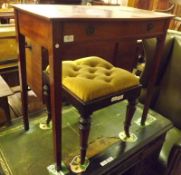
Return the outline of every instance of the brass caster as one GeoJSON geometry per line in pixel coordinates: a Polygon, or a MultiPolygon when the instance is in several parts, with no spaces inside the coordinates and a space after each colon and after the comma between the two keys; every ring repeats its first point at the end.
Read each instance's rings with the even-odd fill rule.
{"type": "Polygon", "coordinates": [[[46,122],[42,122],[39,124],[39,128],[43,130],[48,130],[52,129],[52,123],[47,124],[46,122]]]}
{"type": "Polygon", "coordinates": [[[141,125],[141,118],[138,118],[135,122],[137,125],[142,127],[151,125],[151,124],[157,120],[156,118],[149,114],[148,115],[144,125],[141,125]]]}
{"type": "Polygon", "coordinates": [[[137,137],[134,133],[130,133],[130,137],[127,137],[124,131],[123,131],[119,133],[119,138],[124,142],[136,142],[137,138],[137,137]]]}
{"type": "Polygon", "coordinates": [[[50,175],[66,175],[61,171],[58,172],[55,168],[55,165],[51,165],[47,167],[49,174],[50,175]]]}
{"type": "Polygon", "coordinates": [[[62,163],[62,170],[61,171],[57,171],[56,168],[55,164],[52,164],[47,167],[47,169],[49,173],[49,175],[65,175],[69,173],[69,171],[65,165],[66,164],[62,163]]]}
{"type": "Polygon", "coordinates": [[[89,165],[89,160],[86,158],[85,162],[82,166],[80,163],[80,156],[75,156],[70,163],[70,168],[73,173],[81,173],[86,171],[86,170],[89,165]]]}

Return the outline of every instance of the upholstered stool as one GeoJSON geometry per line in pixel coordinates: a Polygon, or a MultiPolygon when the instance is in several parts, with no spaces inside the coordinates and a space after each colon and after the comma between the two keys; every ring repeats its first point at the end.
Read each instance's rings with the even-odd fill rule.
{"type": "MultiPolygon", "coordinates": [[[[74,60],[76,61],[62,61],[62,80],[63,92],[66,99],[79,111],[80,115],[80,145],[81,149],[80,156],[80,164],[84,164],[88,142],[88,138],[90,129],[91,119],[90,117],[93,112],[97,110],[125,99],[127,99],[129,103],[128,102],[127,112],[124,124],[124,128],[126,136],[130,137],[129,129],[131,122],[135,109],[136,100],[140,93],[141,86],[137,77],[131,73],[123,69],[114,66],[105,60],[99,57],[93,56],[74,60]]],[[[46,74],[49,75],[49,65],[46,70],[46,74]]],[[[51,113],[49,116],[48,122],[50,121],[51,113]]]]}

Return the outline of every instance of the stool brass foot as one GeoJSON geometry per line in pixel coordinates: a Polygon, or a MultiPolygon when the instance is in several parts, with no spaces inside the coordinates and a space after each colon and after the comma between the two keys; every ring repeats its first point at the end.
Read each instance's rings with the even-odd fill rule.
{"type": "Polygon", "coordinates": [[[61,171],[57,171],[56,168],[55,164],[52,164],[47,167],[47,168],[49,175],[65,175],[69,173],[69,171],[65,165],[66,164],[62,163],[62,170],[61,171]]]}
{"type": "Polygon", "coordinates": [[[124,131],[123,131],[119,133],[119,138],[124,142],[136,142],[137,138],[137,137],[134,133],[130,133],[130,137],[127,137],[124,131]]]}
{"type": "Polygon", "coordinates": [[[87,168],[89,165],[89,161],[86,157],[85,162],[85,163],[81,165],[80,162],[80,156],[75,156],[70,163],[70,168],[72,172],[76,173],[80,173],[85,172],[87,168]]]}
{"type": "Polygon", "coordinates": [[[44,130],[48,130],[52,129],[52,125],[51,121],[48,125],[46,122],[40,122],[39,127],[40,129],[44,130]]]}
{"type": "Polygon", "coordinates": [[[135,122],[137,125],[143,127],[148,126],[155,122],[157,119],[153,116],[149,114],[147,116],[147,120],[146,120],[144,125],[141,125],[141,118],[138,118],[135,122]]]}

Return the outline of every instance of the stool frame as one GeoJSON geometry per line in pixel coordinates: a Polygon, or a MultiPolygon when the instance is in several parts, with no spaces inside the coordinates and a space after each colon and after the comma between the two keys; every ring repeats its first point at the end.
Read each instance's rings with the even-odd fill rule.
{"type": "MultiPolygon", "coordinates": [[[[142,85],[140,84],[133,87],[123,90],[92,100],[85,102],[80,99],[71,92],[65,87],[62,84],[62,90],[63,96],[66,100],[66,101],[72,105],[79,111],[80,115],[79,123],[80,141],[80,164],[84,164],[86,156],[86,154],[88,146],[88,139],[90,131],[91,125],[91,114],[95,111],[108,106],[124,100],[127,99],[128,101],[127,109],[124,124],[124,130],[127,137],[130,137],[130,133],[129,128],[130,130],[131,123],[136,107],[137,98],[139,97],[142,85]]],[[[48,126],[51,120],[50,101],[50,93],[49,80],[48,76],[46,72],[43,73],[43,79],[44,83],[43,89],[44,101],[46,105],[48,114],[47,120],[46,122],[48,126]]]]}

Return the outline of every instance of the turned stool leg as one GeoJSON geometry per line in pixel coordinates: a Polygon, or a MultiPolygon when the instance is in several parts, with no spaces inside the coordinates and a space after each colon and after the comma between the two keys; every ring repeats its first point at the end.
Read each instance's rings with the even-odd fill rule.
{"type": "Polygon", "coordinates": [[[79,125],[80,133],[80,160],[81,158],[80,163],[82,164],[86,163],[85,162],[86,153],[88,145],[88,139],[90,130],[91,120],[90,115],[88,115],[84,116],[86,115],[80,117],[80,127],[79,125]]]}
{"type": "Polygon", "coordinates": [[[127,107],[126,116],[124,124],[124,130],[127,137],[130,137],[130,133],[129,130],[133,116],[136,109],[136,99],[128,99],[128,103],[127,107]]]}
{"type": "Polygon", "coordinates": [[[48,85],[44,85],[43,88],[43,92],[44,98],[46,105],[48,117],[46,123],[48,126],[51,120],[51,116],[50,103],[50,93],[49,86],[48,85]]]}
{"type": "Polygon", "coordinates": [[[47,101],[47,105],[46,103],[48,117],[46,121],[46,124],[49,125],[51,120],[51,116],[50,103],[50,99],[47,101]]]}

